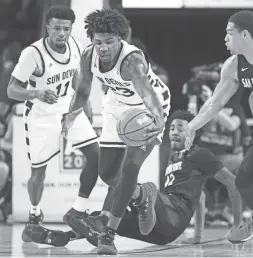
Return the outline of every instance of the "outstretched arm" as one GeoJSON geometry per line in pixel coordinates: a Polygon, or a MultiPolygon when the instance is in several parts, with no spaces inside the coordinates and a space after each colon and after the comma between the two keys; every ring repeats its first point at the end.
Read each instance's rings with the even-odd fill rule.
{"type": "Polygon", "coordinates": [[[91,67],[92,47],[91,49],[90,47],[86,49],[82,55],[81,59],[79,72],[76,72],[75,76],[73,79],[73,84],[74,82],[73,88],[77,90],[73,96],[69,109],[68,113],[63,115],[62,124],[62,136],[67,137],[68,132],[71,127],[73,124],[77,116],[84,110],[84,111],[91,122],[91,117],[89,117],[89,102],[88,102],[90,94],[93,75],[91,71],[91,67]]]}
{"type": "Polygon", "coordinates": [[[142,99],[144,104],[153,116],[155,120],[156,128],[153,128],[153,135],[150,135],[151,137],[160,132],[164,126],[163,109],[161,104],[156,93],[151,85],[147,75],[148,65],[144,57],[141,53],[135,52],[127,57],[123,62],[122,69],[122,74],[125,74],[128,78],[128,79],[132,81],[135,89],[138,94],[142,99]]]}
{"type": "Polygon", "coordinates": [[[232,56],[225,62],[221,71],[221,76],[220,80],[213,93],[212,97],[205,102],[198,114],[188,125],[191,130],[195,131],[199,129],[212,120],[225,105],[228,101],[234,94],[238,90],[239,84],[237,77],[237,56],[232,56]]]}

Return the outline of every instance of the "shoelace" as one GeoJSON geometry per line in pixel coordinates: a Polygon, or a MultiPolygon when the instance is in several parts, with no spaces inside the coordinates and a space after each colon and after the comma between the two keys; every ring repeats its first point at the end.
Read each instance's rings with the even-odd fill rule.
{"type": "Polygon", "coordinates": [[[114,239],[114,234],[112,230],[107,228],[107,229],[106,231],[101,233],[99,237],[100,240],[106,240],[110,242],[112,242],[114,239]]]}
{"type": "Polygon", "coordinates": [[[248,230],[249,231],[253,231],[253,223],[252,219],[245,219],[244,223],[239,226],[239,229],[243,229],[244,228],[248,230]]]}
{"type": "Polygon", "coordinates": [[[30,214],[28,219],[27,222],[27,223],[36,224],[40,222],[40,220],[39,220],[35,217],[39,217],[34,215],[36,214],[30,214]]]}
{"type": "MultiPolygon", "coordinates": [[[[83,212],[81,212],[80,217],[81,220],[85,220],[83,219],[90,215],[89,212],[88,214],[89,209],[87,209],[83,212]]],[[[79,217],[78,216],[78,218],[79,218],[79,217]]]]}
{"type": "Polygon", "coordinates": [[[136,207],[138,213],[141,218],[141,219],[145,219],[147,215],[148,205],[148,201],[145,201],[144,203],[137,206],[136,207]]]}

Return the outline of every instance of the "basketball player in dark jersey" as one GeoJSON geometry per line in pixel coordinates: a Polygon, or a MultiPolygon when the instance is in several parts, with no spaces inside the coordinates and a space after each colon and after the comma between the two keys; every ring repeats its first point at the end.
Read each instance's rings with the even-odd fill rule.
{"type": "MultiPolygon", "coordinates": [[[[212,97],[205,103],[198,114],[185,128],[186,134],[186,148],[189,149],[193,141],[195,132],[213,119],[240,87],[252,89],[253,83],[253,12],[249,11],[241,11],[234,14],[229,18],[226,30],[225,45],[232,55],[231,57],[227,59],[222,68],[220,81],[216,87],[212,97]]],[[[253,146],[251,141],[240,168],[236,180],[236,185],[243,199],[249,208],[253,211],[253,173],[252,169],[253,165],[253,146]]],[[[251,218],[230,232],[228,236],[228,240],[235,243],[238,242],[245,242],[253,237],[253,219],[251,218]]],[[[250,94],[249,101],[249,105],[253,115],[253,93],[250,94]]]]}
{"type": "MultiPolygon", "coordinates": [[[[152,230],[149,234],[145,235],[141,234],[139,217],[144,216],[154,216],[147,212],[146,199],[143,195],[137,195],[130,205],[125,213],[117,230],[118,235],[151,243],[160,245],[164,245],[173,241],[182,234],[189,224],[200,198],[200,196],[207,178],[213,176],[227,187],[232,204],[235,226],[241,224],[241,198],[239,193],[235,186],[235,176],[226,168],[220,162],[212,152],[207,149],[195,145],[188,151],[184,150],[185,135],[183,128],[194,117],[191,113],[181,110],[174,112],[171,118],[172,122],[165,132],[169,134],[173,153],[168,165],[165,175],[166,177],[164,190],[160,193],[155,187],[157,194],[157,199],[152,203],[156,218],[156,222],[152,230]]],[[[65,245],[69,241],[77,238],[73,232],[53,231],[39,226],[33,234],[33,239],[35,242],[54,245],[65,245]]],[[[95,221],[94,228],[90,229],[80,219],[80,228],[83,224],[83,234],[91,244],[97,245],[98,235],[107,223],[109,218],[102,214],[88,217],[95,221]]],[[[150,182],[142,185],[148,186],[154,184],[150,182]]]]}

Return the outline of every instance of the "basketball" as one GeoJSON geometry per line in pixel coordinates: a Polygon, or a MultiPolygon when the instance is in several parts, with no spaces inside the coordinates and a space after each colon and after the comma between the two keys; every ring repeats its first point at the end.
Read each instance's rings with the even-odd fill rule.
{"type": "Polygon", "coordinates": [[[146,141],[150,138],[144,137],[145,132],[145,128],[147,128],[153,124],[154,123],[154,119],[150,113],[146,110],[145,110],[138,108],[132,108],[123,113],[117,124],[117,131],[119,136],[124,143],[129,146],[137,147],[145,145],[146,141]]]}

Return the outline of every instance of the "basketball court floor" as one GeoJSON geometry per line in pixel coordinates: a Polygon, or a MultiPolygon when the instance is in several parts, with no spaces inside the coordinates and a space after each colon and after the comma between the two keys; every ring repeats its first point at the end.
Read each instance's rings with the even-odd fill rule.
{"type": "MultiPolygon", "coordinates": [[[[244,244],[234,245],[227,241],[225,237],[228,231],[227,228],[214,228],[205,230],[204,239],[203,243],[198,245],[184,244],[181,241],[192,236],[193,232],[193,228],[189,228],[185,232],[176,242],[163,246],[158,246],[117,236],[115,242],[119,252],[118,256],[127,257],[253,257],[253,240],[244,244]]],[[[65,247],[54,247],[45,245],[30,243],[23,243],[21,239],[21,235],[24,225],[20,224],[13,225],[0,225],[0,257],[81,257],[93,257],[98,256],[96,253],[96,249],[85,240],[79,240],[68,243],[65,247]]],[[[63,225],[55,225],[52,224],[44,226],[54,229],[67,230],[67,226],[63,225]]]]}

